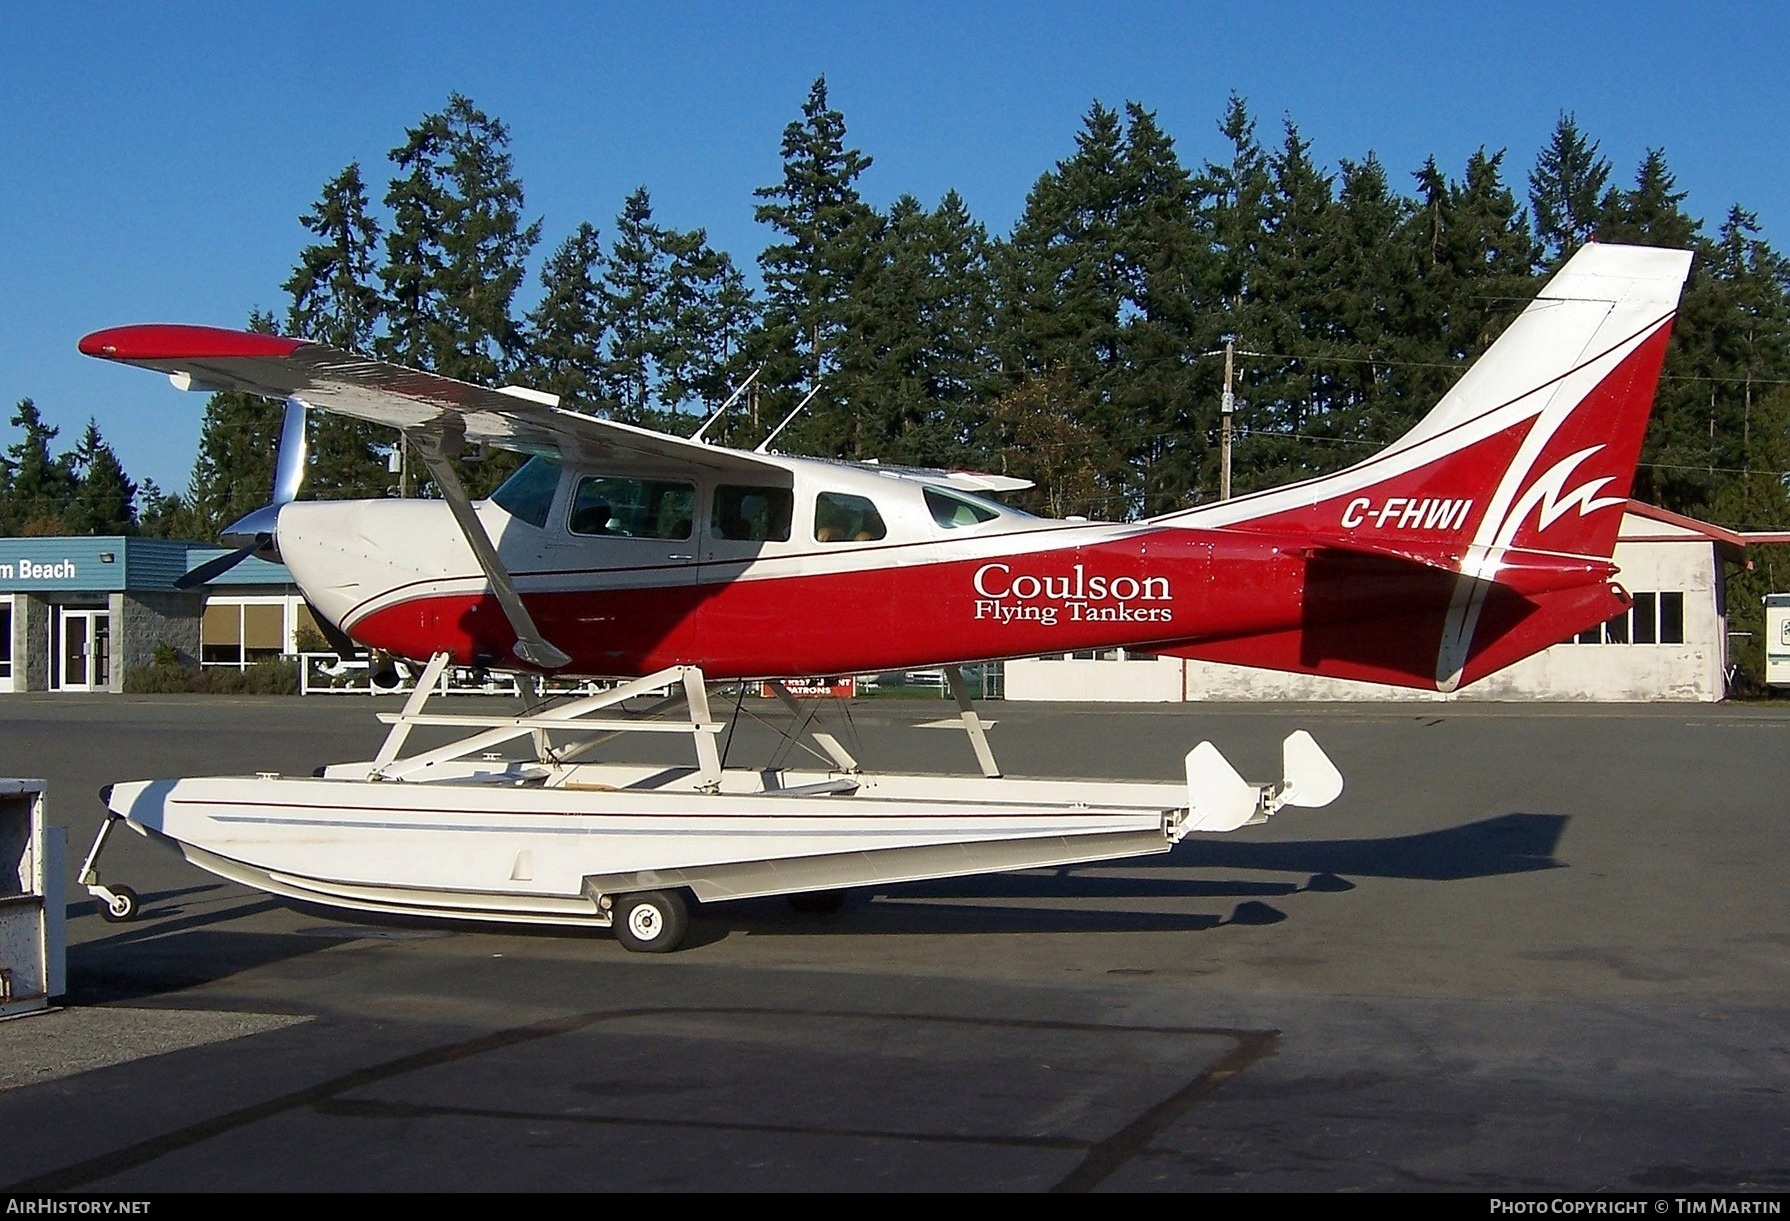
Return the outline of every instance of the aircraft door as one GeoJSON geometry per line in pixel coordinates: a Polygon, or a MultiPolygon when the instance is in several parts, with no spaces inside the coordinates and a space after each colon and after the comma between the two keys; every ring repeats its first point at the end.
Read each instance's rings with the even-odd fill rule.
{"type": "Polygon", "coordinates": [[[578,596],[537,619],[548,640],[562,640],[623,667],[650,663],[675,638],[698,601],[697,485],[691,480],[587,473],[577,477],[549,551],[551,567],[580,572],[578,596]]]}

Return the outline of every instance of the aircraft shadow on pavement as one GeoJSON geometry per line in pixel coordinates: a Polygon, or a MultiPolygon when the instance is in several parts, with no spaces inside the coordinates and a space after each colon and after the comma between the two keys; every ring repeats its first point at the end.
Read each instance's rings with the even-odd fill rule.
{"type": "MultiPolygon", "coordinates": [[[[146,998],[217,981],[238,973],[321,950],[327,945],[312,938],[215,927],[289,906],[282,899],[240,891],[213,906],[187,907],[179,899],[226,889],[219,883],[142,894],[141,916],[110,935],[67,947],[68,1003],[79,1005],[109,1003],[146,998]]],[[[96,914],[98,902],[69,904],[71,918],[79,907],[96,914]]]]}
{"type": "Polygon", "coordinates": [[[1151,858],[1149,863],[1216,868],[1235,868],[1440,881],[1498,876],[1565,867],[1554,857],[1568,818],[1563,815],[1514,812],[1459,826],[1405,836],[1370,839],[1252,842],[1246,840],[1190,837],[1166,858],[1151,858]]]}
{"type": "MultiPolygon", "coordinates": [[[[859,892],[876,895],[875,905],[855,902],[852,923],[858,931],[917,933],[952,931],[973,925],[980,932],[1124,931],[1201,931],[1227,925],[1265,925],[1285,920],[1287,915],[1264,899],[1301,893],[1345,892],[1356,887],[1348,878],[1382,877],[1443,882],[1564,868],[1555,855],[1567,816],[1516,812],[1442,830],[1375,839],[1256,842],[1226,838],[1189,838],[1168,855],[1041,870],[946,879],[859,892]],[[1110,907],[1007,907],[1001,901],[1122,902],[1167,899],[1241,899],[1229,914],[1121,910],[1110,907]],[[1165,870],[1214,869],[1309,874],[1304,882],[1176,877],[1165,870]]],[[[775,911],[767,900],[735,905],[735,924],[757,932],[796,935],[828,931],[830,921],[775,911]]],[[[700,939],[693,926],[692,945],[700,939]]]]}

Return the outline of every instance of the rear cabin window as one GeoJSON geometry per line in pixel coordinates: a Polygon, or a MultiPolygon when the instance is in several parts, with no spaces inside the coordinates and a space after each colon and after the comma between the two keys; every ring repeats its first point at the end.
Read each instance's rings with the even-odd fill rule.
{"type": "Polygon", "coordinates": [[[925,500],[935,522],[942,528],[951,529],[976,525],[992,520],[1001,514],[991,506],[963,497],[950,494],[928,486],[924,490],[925,500]]]}
{"type": "Polygon", "coordinates": [[[561,467],[556,463],[539,455],[531,458],[492,493],[491,499],[513,517],[539,528],[546,526],[561,475],[561,467]]]}
{"type": "Polygon", "coordinates": [[[712,535],[718,539],[759,542],[789,540],[794,494],[787,488],[734,485],[718,485],[715,490],[711,526],[712,535]]]}
{"type": "Polygon", "coordinates": [[[814,521],[814,539],[821,543],[858,542],[882,540],[887,532],[884,522],[874,504],[868,498],[847,494],[823,492],[817,496],[814,521]]]}
{"type": "Polygon", "coordinates": [[[614,477],[586,477],[579,481],[569,520],[569,530],[580,535],[679,540],[690,538],[695,499],[694,484],[674,481],[653,481],[614,477]]]}

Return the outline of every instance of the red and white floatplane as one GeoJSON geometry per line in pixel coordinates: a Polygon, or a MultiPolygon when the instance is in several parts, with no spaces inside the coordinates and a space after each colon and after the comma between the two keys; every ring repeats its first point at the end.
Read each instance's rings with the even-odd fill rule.
{"type": "Polygon", "coordinates": [[[1368,460],[1329,476],[1132,523],[1041,520],[990,498],[1026,484],[997,475],[815,460],[671,436],[567,410],[537,391],[475,386],[296,338],[187,326],[131,325],[86,336],[83,353],[164,372],[182,389],[246,391],[289,403],[274,502],[230,528],[237,551],[188,575],[196,584],[248,554],[278,555],[323,623],[379,654],[424,665],[378,756],[302,778],[256,775],[117,782],[82,879],[115,919],[135,915],[136,896],[97,875],[104,839],[120,821],[222,876],[282,896],[344,909],[478,920],[611,927],[629,949],[675,949],[687,926],[684,897],[819,896],[855,887],[1165,852],[1190,832],[1229,832],[1289,806],[1325,806],[1341,793],[1341,775],[1306,733],[1287,737],[1281,778],[1249,784],[1206,742],[1186,754],[1184,784],[1016,779],[1002,775],[957,666],[1016,657],[1115,647],[1449,692],[1617,614],[1630,604],[1611,557],[1690,257],[1688,251],[1592,244],[1578,252],[1411,432],[1368,460]],[[869,773],[791,697],[782,679],[943,666],[983,773],[969,778],[869,773]],[[439,500],[299,501],[306,407],[396,427],[429,469],[439,500]],[[711,684],[767,681],[820,749],[811,770],[723,766],[711,684]],[[515,717],[428,712],[427,696],[450,665],[606,678],[618,685],[515,717]],[[531,459],[486,501],[468,497],[451,461],[471,446],[516,449],[531,459]],[[695,757],[678,768],[596,760],[621,733],[686,733],[695,757]],[[459,742],[405,752],[416,726],[462,728],[459,742]]]}

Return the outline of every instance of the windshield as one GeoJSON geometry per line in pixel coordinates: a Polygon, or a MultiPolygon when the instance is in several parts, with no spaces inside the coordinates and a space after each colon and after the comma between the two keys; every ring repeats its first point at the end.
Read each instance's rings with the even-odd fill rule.
{"type": "Polygon", "coordinates": [[[513,517],[539,528],[545,528],[560,479],[561,467],[555,462],[540,456],[531,458],[492,494],[491,499],[513,517]]]}

